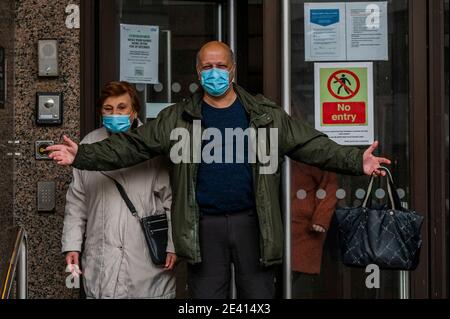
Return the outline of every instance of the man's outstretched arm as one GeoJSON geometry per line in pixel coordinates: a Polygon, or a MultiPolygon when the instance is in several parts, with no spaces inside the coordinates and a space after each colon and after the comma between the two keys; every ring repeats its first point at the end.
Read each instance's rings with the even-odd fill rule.
{"type": "Polygon", "coordinates": [[[283,112],[282,127],[283,140],[284,142],[281,146],[284,153],[293,159],[330,171],[347,174],[356,175],[360,175],[364,174],[369,175],[375,174],[385,176],[385,171],[379,169],[381,165],[391,163],[389,159],[372,155],[378,144],[376,140],[370,147],[365,150],[361,150],[355,147],[345,146],[340,145],[331,140],[324,134],[316,130],[301,120],[294,119],[283,112]]]}
{"type": "Polygon", "coordinates": [[[46,149],[52,153],[48,156],[60,165],[69,165],[82,170],[105,171],[118,169],[135,165],[158,155],[167,153],[169,146],[169,135],[165,133],[170,131],[171,122],[167,112],[162,111],[156,119],[129,132],[124,133],[114,134],[102,141],[90,144],[82,144],[78,145],[65,135],[64,138],[64,144],[50,146],[46,149]]]}

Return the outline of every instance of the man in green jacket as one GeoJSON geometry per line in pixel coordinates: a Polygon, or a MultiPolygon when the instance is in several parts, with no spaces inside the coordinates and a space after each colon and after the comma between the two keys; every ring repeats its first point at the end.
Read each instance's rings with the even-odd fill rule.
{"type": "Polygon", "coordinates": [[[385,174],[378,169],[383,162],[389,164],[390,160],[371,155],[377,146],[377,142],[364,151],[354,147],[340,146],[301,120],[293,119],[271,101],[260,95],[254,97],[232,82],[236,68],[233,53],[225,43],[214,41],[204,45],[197,54],[197,72],[203,91],[161,111],[156,119],[128,133],[113,134],[110,138],[97,143],[78,145],[65,136],[64,144],[48,147],[51,158],[61,165],[71,165],[77,169],[105,171],[128,167],[162,154],[169,155],[173,163],[171,172],[172,198],[172,217],[173,239],[177,255],[186,259],[188,263],[188,287],[191,298],[224,298],[228,296],[230,281],[230,263],[234,264],[238,298],[274,298],[274,275],[272,266],[282,262],[283,244],[283,231],[279,200],[280,178],[280,165],[286,155],[293,159],[327,170],[345,174],[358,175],[385,174]],[[252,149],[257,151],[258,159],[252,156],[252,149]],[[238,145],[238,138],[245,142],[238,145]]]}

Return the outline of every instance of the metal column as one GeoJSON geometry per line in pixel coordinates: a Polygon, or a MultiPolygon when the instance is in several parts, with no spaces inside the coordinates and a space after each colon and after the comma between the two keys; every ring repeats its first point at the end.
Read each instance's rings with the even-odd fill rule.
{"type": "MultiPolygon", "coordinates": [[[[410,293],[409,286],[410,288],[409,279],[409,271],[401,270],[403,271],[399,271],[399,298],[402,299],[409,299],[410,297],[410,293]]],[[[401,202],[402,207],[406,209],[408,209],[408,202],[401,202]]]]}
{"type": "Polygon", "coordinates": [[[222,27],[223,15],[223,7],[222,3],[218,3],[217,6],[217,40],[222,42],[223,40],[223,31],[222,27]]]}
{"type": "MultiPolygon", "coordinates": [[[[236,47],[236,0],[228,0],[228,29],[229,45],[234,54],[236,59],[236,52],[237,54],[236,47]]],[[[235,281],[235,274],[234,263],[231,266],[231,273],[230,296],[231,299],[237,299],[237,293],[235,281]]],[[[236,73],[233,81],[236,82],[236,73]]]]}
{"type": "Polygon", "coordinates": [[[26,234],[20,245],[20,250],[18,258],[17,279],[17,299],[28,299],[28,291],[27,268],[27,241],[26,234]]]}
{"type": "MultiPolygon", "coordinates": [[[[284,221],[285,236],[284,245],[283,276],[283,297],[286,299],[292,299],[291,266],[291,216],[290,212],[291,204],[291,164],[289,158],[286,157],[282,170],[282,192],[283,196],[282,201],[282,206],[284,221]]],[[[289,0],[282,0],[282,26],[281,30],[282,48],[282,66],[281,70],[282,84],[282,108],[290,115],[291,95],[291,44],[290,40],[291,35],[290,24],[290,4],[289,0]]]]}
{"type": "Polygon", "coordinates": [[[166,81],[167,103],[171,103],[172,101],[172,51],[171,40],[172,42],[171,31],[169,30],[161,30],[162,33],[166,34],[166,72],[167,76],[166,81]]]}
{"type": "Polygon", "coordinates": [[[236,0],[228,0],[228,18],[229,44],[230,47],[233,51],[236,57],[237,53],[237,50],[236,52],[237,46],[237,41],[236,36],[237,38],[236,31],[236,0]]]}

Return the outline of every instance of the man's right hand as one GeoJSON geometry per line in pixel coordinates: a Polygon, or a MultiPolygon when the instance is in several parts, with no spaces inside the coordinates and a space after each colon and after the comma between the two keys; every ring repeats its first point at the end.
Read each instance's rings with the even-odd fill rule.
{"type": "Polygon", "coordinates": [[[49,157],[55,161],[60,165],[64,166],[71,165],[74,161],[75,158],[78,151],[78,145],[74,142],[68,137],[64,135],[64,144],[53,145],[46,148],[46,151],[50,151],[49,157]]]}

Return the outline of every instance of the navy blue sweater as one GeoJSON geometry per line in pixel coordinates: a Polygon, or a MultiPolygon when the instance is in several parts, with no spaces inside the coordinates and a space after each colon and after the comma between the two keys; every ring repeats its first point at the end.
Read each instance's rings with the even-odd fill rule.
{"type": "Polygon", "coordinates": [[[221,163],[205,163],[203,155],[198,170],[196,192],[196,196],[201,212],[207,214],[222,214],[235,212],[254,208],[255,204],[253,188],[252,169],[251,165],[248,161],[248,137],[245,136],[244,153],[236,152],[236,137],[231,141],[227,141],[228,144],[232,143],[233,154],[232,163],[225,163],[226,154],[225,137],[225,129],[229,128],[233,129],[238,128],[246,129],[250,126],[246,111],[238,98],[236,101],[229,107],[221,109],[215,108],[204,102],[202,104],[202,114],[203,120],[201,125],[205,128],[217,128],[221,133],[222,141],[217,141],[213,136],[208,140],[202,141],[202,156],[204,147],[213,140],[216,146],[209,153],[213,155],[215,150],[221,150],[222,154],[221,163]],[[237,163],[236,159],[240,159],[242,163],[237,163]]]}

